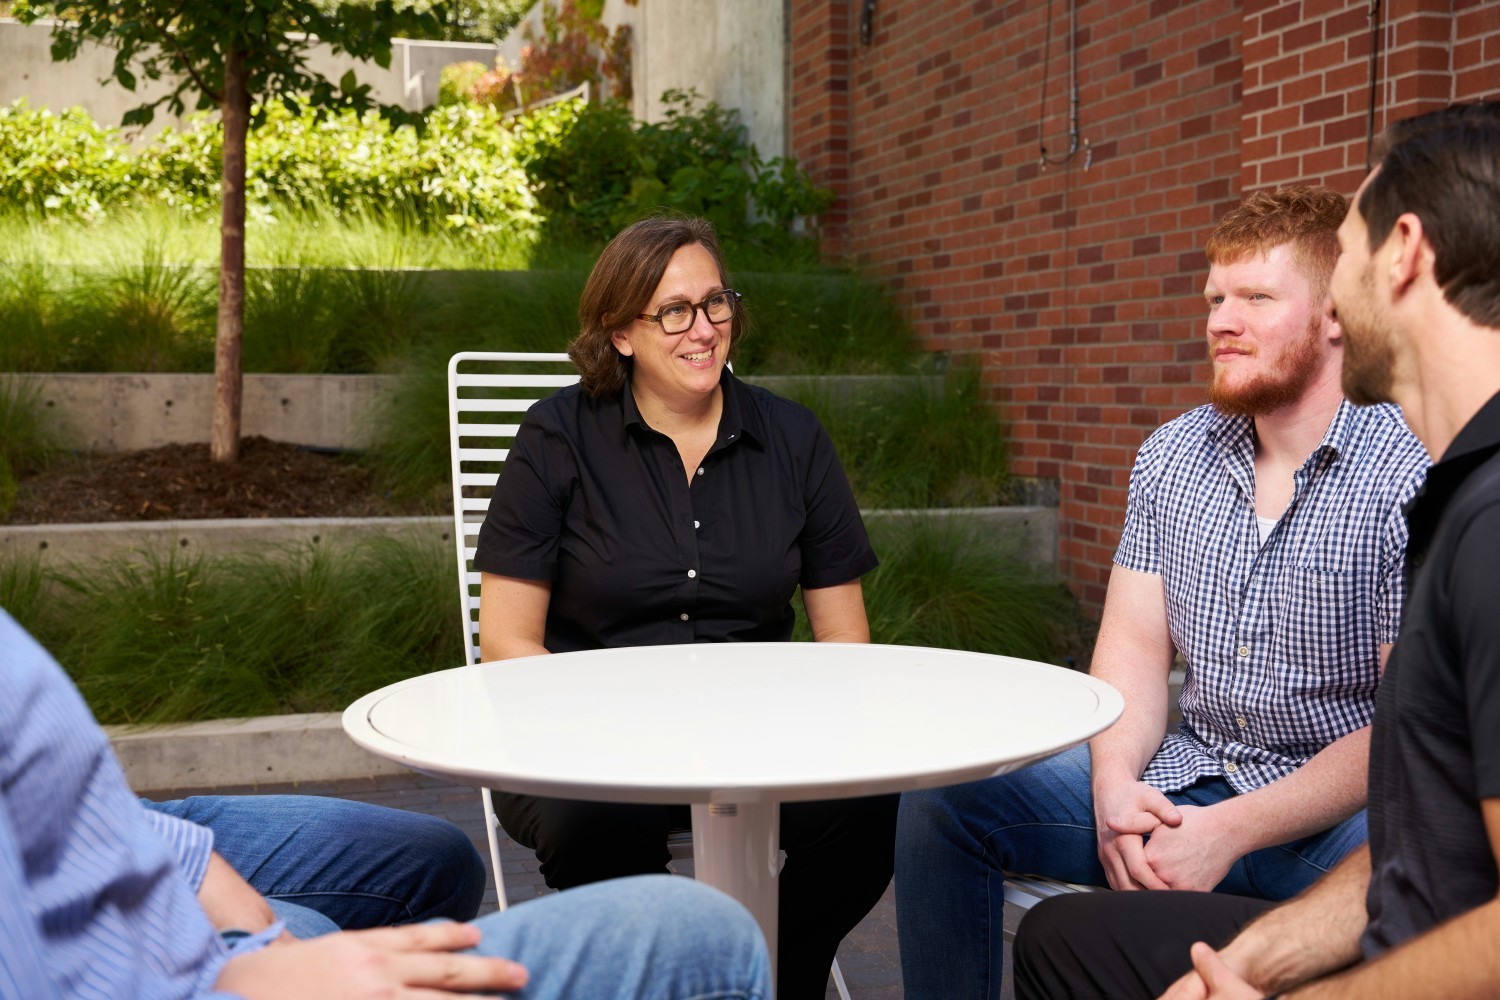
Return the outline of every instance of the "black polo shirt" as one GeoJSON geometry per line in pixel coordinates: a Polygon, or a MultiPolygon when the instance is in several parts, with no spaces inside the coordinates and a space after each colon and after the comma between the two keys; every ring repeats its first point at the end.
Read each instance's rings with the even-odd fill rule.
{"type": "Polygon", "coordinates": [[[1406,556],[1410,590],[1398,638],[1378,691],[1371,747],[1369,818],[1372,872],[1367,899],[1369,921],[1361,946],[1370,958],[1492,899],[1497,895],[1497,871],[1479,800],[1500,795],[1500,395],[1496,395],[1468,422],[1427,477],[1425,486],[1408,507],[1410,539],[1406,556]]]}
{"type": "Polygon", "coordinates": [[[675,443],[645,423],[629,391],[605,398],[591,399],[578,385],[564,389],[530,407],[507,458],[481,530],[474,565],[483,572],[553,583],[543,643],[552,652],[624,646],[730,641],[789,641],[795,617],[789,602],[797,586],[821,588],[853,581],[877,565],[852,492],[827,433],[809,409],[739,381],[726,370],[722,378],[723,406],[716,442],[692,477],[691,488],[675,443]]]}

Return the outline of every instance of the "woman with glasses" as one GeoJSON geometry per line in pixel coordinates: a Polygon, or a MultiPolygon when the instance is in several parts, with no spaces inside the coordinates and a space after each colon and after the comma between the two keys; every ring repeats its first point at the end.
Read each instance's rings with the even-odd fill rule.
{"type": "MultiPolygon", "coordinates": [[[[587,282],[580,303],[580,333],[568,348],[582,381],[535,404],[524,418],[492,498],[474,562],[483,575],[479,631],[484,660],[622,646],[735,641],[790,641],[794,622],[791,596],[800,585],[813,637],[820,641],[869,642],[860,577],[877,565],[850,488],[828,435],[810,410],[740,381],[726,367],[745,331],[742,297],[730,287],[713,228],[701,218],[650,218],[627,227],[604,249],[587,282]]],[[[836,946],[879,899],[891,875],[896,796],[782,805],[781,832],[786,861],[780,880],[778,996],[784,1000],[823,997],[836,946]]],[[[507,833],[536,851],[548,886],[565,888],[616,877],[665,870],[667,831],[688,826],[689,807],[594,803],[495,793],[494,804],[507,833]]]]}

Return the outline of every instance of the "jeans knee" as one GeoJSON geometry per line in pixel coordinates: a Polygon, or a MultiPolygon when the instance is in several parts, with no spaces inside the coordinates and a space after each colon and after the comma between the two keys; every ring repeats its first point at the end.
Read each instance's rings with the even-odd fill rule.
{"type": "Polygon", "coordinates": [[[452,823],[438,818],[424,817],[430,821],[423,825],[419,836],[413,839],[412,846],[432,861],[430,870],[441,875],[441,891],[445,896],[424,919],[435,917],[464,921],[471,920],[477,913],[484,894],[487,873],[483,858],[465,833],[452,823]]]}
{"type": "Polygon", "coordinates": [[[900,797],[896,825],[898,853],[904,844],[926,839],[936,831],[951,827],[954,823],[955,810],[952,800],[952,788],[942,788],[903,793],[900,797]]]}

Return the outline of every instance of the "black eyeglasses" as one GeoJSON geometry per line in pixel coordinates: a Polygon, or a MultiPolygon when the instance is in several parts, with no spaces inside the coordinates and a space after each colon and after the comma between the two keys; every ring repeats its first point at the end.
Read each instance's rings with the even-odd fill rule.
{"type": "Polygon", "coordinates": [[[694,304],[685,301],[668,303],[662,306],[657,314],[639,314],[637,318],[659,324],[665,334],[673,335],[684,333],[692,327],[698,310],[702,310],[711,324],[720,324],[732,319],[742,295],[730,289],[724,289],[709,296],[701,302],[694,304]]]}

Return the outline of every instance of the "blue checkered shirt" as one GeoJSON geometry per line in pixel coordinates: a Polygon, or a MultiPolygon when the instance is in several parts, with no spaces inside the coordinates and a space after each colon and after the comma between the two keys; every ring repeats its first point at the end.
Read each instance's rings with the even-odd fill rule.
{"type": "Polygon", "coordinates": [[[1370,724],[1379,676],[1379,645],[1396,639],[1404,590],[1402,563],[1408,533],[1402,506],[1420,487],[1430,460],[1394,405],[1359,408],[1343,402],[1321,442],[1294,476],[1293,497],[1263,546],[1255,517],[1253,421],[1246,417],[1228,417],[1205,405],[1159,428],[1142,446],[1131,476],[1126,522],[1114,562],[1129,569],[1162,575],[1171,639],[1187,666],[1180,704],[1183,722],[1162,744],[1141,778],[1162,791],[1177,791],[1204,777],[1223,776],[1239,793],[1256,789],[1292,772],[1337,738],[1370,724]]]}

